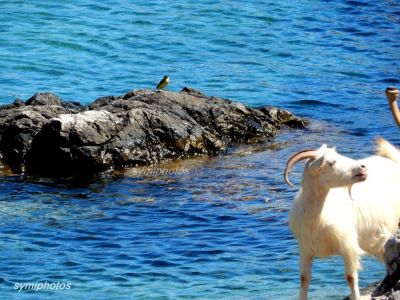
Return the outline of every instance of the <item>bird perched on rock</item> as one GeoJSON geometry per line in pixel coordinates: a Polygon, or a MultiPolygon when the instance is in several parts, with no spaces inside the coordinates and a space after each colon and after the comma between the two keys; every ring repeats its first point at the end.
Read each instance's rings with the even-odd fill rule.
{"type": "Polygon", "coordinates": [[[156,88],[158,90],[164,89],[168,84],[170,80],[169,79],[169,75],[165,75],[163,78],[158,84],[156,88]]]}

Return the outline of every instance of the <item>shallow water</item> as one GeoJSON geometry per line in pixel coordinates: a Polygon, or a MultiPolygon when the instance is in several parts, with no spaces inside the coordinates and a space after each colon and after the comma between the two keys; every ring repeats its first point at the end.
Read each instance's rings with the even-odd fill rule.
{"type": "MultiPolygon", "coordinates": [[[[226,155],[209,159],[197,158],[153,168],[103,174],[89,183],[54,182],[50,180],[15,176],[2,176],[0,182],[0,293],[4,299],[294,299],[298,286],[297,246],[287,227],[287,214],[295,192],[283,184],[282,173],[287,158],[300,149],[320,146],[323,142],[337,147],[340,152],[358,159],[372,153],[374,136],[381,135],[400,145],[399,133],[390,115],[383,91],[389,85],[399,85],[400,10],[398,1],[371,3],[367,1],[253,1],[246,3],[239,1],[203,1],[195,3],[191,1],[138,1],[134,4],[119,2],[96,3],[88,0],[61,3],[40,0],[29,4],[24,1],[0,2],[0,103],[10,103],[16,98],[27,99],[37,91],[53,91],[66,100],[77,100],[87,103],[102,95],[123,93],[136,88],[153,88],[165,73],[171,76],[170,90],[178,91],[185,86],[195,87],[210,95],[235,99],[251,105],[277,105],[313,120],[308,130],[283,130],[272,147],[265,145],[235,147],[226,155]],[[17,282],[71,283],[71,289],[36,292],[18,291],[14,288],[17,282]],[[162,176],[159,170],[174,170],[162,176]]],[[[339,257],[315,262],[310,299],[339,299],[349,293],[343,277],[343,265],[339,257]]],[[[365,259],[360,278],[363,286],[384,276],[384,267],[370,259],[365,259]]],[[[298,184],[301,168],[296,168],[291,177],[298,184]]]]}

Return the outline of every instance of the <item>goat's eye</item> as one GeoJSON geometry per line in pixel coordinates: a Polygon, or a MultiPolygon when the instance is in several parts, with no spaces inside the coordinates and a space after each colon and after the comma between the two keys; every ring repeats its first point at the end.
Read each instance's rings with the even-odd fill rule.
{"type": "Polygon", "coordinates": [[[330,165],[331,167],[335,165],[336,161],[330,161],[329,163],[329,167],[330,165]]]}

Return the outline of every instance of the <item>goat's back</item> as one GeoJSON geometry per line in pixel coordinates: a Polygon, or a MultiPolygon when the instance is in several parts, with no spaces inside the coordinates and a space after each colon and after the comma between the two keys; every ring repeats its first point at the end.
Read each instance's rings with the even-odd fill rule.
{"type": "Polygon", "coordinates": [[[391,144],[387,141],[379,137],[376,141],[376,151],[377,155],[385,157],[390,159],[397,163],[400,163],[400,153],[399,149],[391,144]]]}

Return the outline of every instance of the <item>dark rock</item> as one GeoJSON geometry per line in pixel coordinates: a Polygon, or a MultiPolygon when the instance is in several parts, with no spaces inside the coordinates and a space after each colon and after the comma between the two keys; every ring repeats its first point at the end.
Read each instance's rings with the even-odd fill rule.
{"type": "Polygon", "coordinates": [[[115,100],[119,98],[115,96],[105,96],[97,99],[91,104],[89,105],[89,109],[93,110],[101,108],[103,106],[105,106],[110,104],[115,100]]]}
{"type": "Polygon", "coordinates": [[[259,107],[258,109],[272,119],[277,121],[277,124],[283,124],[292,128],[300,127],[304,127],[306,126],[306,122],[302,119],[296,116],[292,113],[286,110],[275,108],[277,107],[267,106],[262,106],[264,107],[259,107]]]}
{"type": "Polygon", "coordinates": [[[307,122],[286,111],[271,107],[255,109],[234,101],[206,96],[200,92],[186,87],[180,93],[165,91],[135,90],[119,97],[113,96],[101,97],[88,106],[83,106],[76,102],[65,102],[55,95],[50,93],[36,94],[23,105],[4,106],[0,108],[0,152],[3,156],[3,161],[12,167],[13,171],[48,176],[68,176],[76,174],[91,173],[125,166],[154,164],[166,159],[196,155],[216,155],[234,143],[242,142],[247,143],[271,140],[282,125],[304,127],[307,122]]]}
{"type": "Polygon", "coordinates": [[[84,106],[80,103],[76,101],[63,101],[61,104],[63,108],[79,111],[86,110],[86,107],[84,106]]]}
{"type": "Polygon", "coordinates": [[[26,105],[30,105],[34,106],[39,105],[61,105],[62,100],[56,95],[52,93],[36,93],[36,94],[26,101],[26,105]]]}
{"type": "Polygon", "coordinates": [[[208,97],[201,92],[195,89],[189,87],[185,87],[180,91],[186,93],[193,96],[198,97],[206,98],[208,97]]]}
{"type": "Polygon", "coordinates": [[[23,100],[19,99],[15,99],[14,103],[12,104],[16,107],[18,107],[25,106],[25,102],[23,100]]]}
{"type": "Polygon", "coordinates": [[[41,128],[46,123],[52,118],[64,113],[70,112],[60,106],[51,106],[43,105],[41,106],[23,106],[19,107],[11,106],[4,106],[0,108],[0,151],[3,157],[3,161],[9,165],[13,170],[15,172],[19,173],[25,171],[25,159],[28,152],[31,148],[32,141],[41,128]]]}

